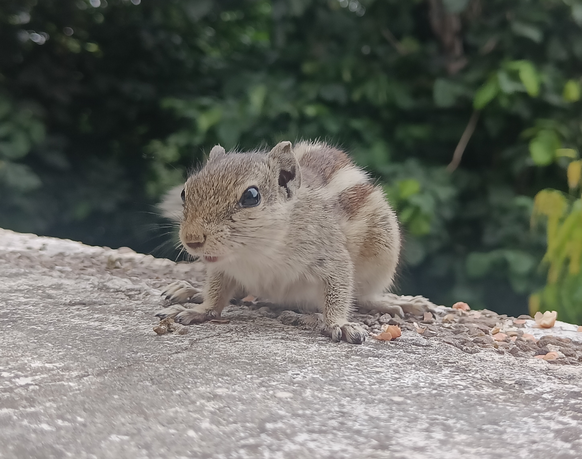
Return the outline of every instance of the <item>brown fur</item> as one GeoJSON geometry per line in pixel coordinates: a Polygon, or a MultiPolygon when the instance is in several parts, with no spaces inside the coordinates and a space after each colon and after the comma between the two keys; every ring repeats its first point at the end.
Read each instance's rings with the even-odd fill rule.
{"type": "Polygon", "coordinates": [[[351,160],[345,153],[341,151],[326,145],[323,147],[326,151],[321,151],[321,149],[312,148],[308,149],[299,162],[301,167],[316,170],[318,174],[323,180],[324,185],[328,183],[339,170],[351,164],[351,160]]]}
{"type": "Polygon", "coordinates": [[[350,219],[354,218],[358,212],[367,201],[367,199],[374,189],[373,185],[369,183],[364,183],[355,185],[342,192],[338,197],[339,203],[340,206],[347,216],[350,219]]]}

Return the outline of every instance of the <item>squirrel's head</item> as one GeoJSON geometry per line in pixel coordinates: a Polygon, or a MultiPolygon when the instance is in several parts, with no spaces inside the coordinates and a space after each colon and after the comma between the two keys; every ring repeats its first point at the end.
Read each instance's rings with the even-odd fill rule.
{"type": "Polygon", "coordinates": [[[280,243],[285,234],[288,211],[301,185],[301,170],[293,153],[291,142],[278,143],[269,153],[228,153],[220,146],[215,146],[211,151],[207,162],[201,170],[189,177],[182,192],[184,210],[180,228],[180,241],[190,254],[200,257],[207,262],[225,261],[240,254],[246,254],[248,249],[265,250],[275,243],[280,243]]]}

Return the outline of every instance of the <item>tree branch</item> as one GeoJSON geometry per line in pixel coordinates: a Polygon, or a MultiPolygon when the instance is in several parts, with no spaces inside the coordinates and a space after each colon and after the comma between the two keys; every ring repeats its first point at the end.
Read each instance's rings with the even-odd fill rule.
{"type": "Polygon", "coordinates": [[[472,114],[470,119],[462,135],[454,152],[453,157],[451,161],[447,167],[447,171],[452,173],[458,166],[460,162],[466,147],[475,129],[480,115],[479,111],[475,110],[472,114]]]}

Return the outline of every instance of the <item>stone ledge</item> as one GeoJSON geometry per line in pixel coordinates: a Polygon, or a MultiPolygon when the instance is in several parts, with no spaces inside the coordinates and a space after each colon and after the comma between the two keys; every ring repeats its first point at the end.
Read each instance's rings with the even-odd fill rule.
{"type": "Polygon", "coordinates": [[[449,458],[485,457],[576,458],[582,448],[582,366],[565,366],[494,352],[467,353],[436,337],[429,339],[406,329],[399,340],[388,342],[368,341],[364,346],[334,344],[310,331],[287,326],[255,309],[235,305],[225,313],[231,323],[194,326],[187,335],[169,334],[158,336],[151,330],[157,322],[152,313],[161,307],[160,288],[177,279],[200,281],[203,274],[198,264],[178,264],[129,251],[84,246],[80,243],[0,231],[0,457],[166,457],[412,458],[449,458]]]}

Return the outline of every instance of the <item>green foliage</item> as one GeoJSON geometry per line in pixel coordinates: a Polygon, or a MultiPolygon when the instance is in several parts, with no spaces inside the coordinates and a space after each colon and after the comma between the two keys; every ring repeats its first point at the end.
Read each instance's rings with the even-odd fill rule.
{"type": "Polygon", "coordinates": [[[582,197],[580,193],[582,186],[582,160],[577,160],[569,163],[567,170],[568,185],[571,191],[570,195],[551,189],[542,190],[536,195],[532,223],[536,224],[540,216],[545,217],[547,222],[547,250],[543,260],[542,266],[546,267],[548,272],[546,287],[530,296],[530,311],[532,315],[539,310],[557,311],[559,319],[573,323],[582,323],[582,197]]]}
{"type": "Polygon", "coordinates": [[[540,286],[534,262],[542,257],[545,239],[528,230],[534,195],[544,187],[563,188],[561,166],[582,143],[582,130],[579,122],[582,45],[582,2],[575,0],[514,1],[442,0],[444,20],[431,9],[442,2],[385,0],[141,0],[5,0],[0,8],[0,90],[11,114],[0,118],[0,148],[0,164],[19,167],[23,178],[5,172],[1,177],[0,226],[80,239],[92,243],[148,250],[158,243],[148,225],[160,223],[149,211],[164,190],[184,177],[186,170],[217,142],[228,148],[248,149],[286,139],[321,138],[343,146],[381,182],[397,208],[405,235],[405,262],[399,283],[402,292],[426,294],[439,303],[461,301],[515,313],[525,311],[528,294],[540,286]],[[463,154],[461,165],[453,173],[445,170],[474,110],[480,111],[479,121],[463,154]],[[7,119],[17,124],[19,134],[2,134],[7,119]],[[16,123],[17,112],[29,120],[16,123]]]}
{"type": "Polygon", "coordinates": [[[556,152],[562,144],[556,132],[552,130],[541,129],[529,143],[529,148],[531,156],[535,164],[541,166],[546,166],[550,164],[554,161],[556,152]]]}
{"type": "Polygon", "coordinates": [[[28,155],[32,147],[43,141],[45,136],[45,129],[43,124],[38,118],[31,107],[17,107],[6,97],[0,96],[0,187],[5,189],[6,196],[11,196],[13,192],[25,192],[36,189],[41,185],[39,178],[30,168],[20,162],[24,157],[28,155]]]}

